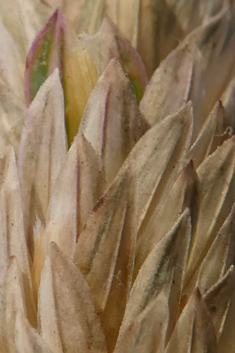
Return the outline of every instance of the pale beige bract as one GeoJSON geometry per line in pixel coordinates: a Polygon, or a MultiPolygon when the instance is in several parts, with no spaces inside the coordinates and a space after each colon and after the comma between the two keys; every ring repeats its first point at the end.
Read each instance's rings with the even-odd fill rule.
{"type": "MultiPolygon", "coordinates": [[[[233,132],[235,123],[235,1],[223,0],[21,0],[0,0],[0,256],[0,353],[235,353],[235,306],[234,275],[235,249],[235,139],[233,132]],[[57,67],[43,84],[28,108],[24,100],[24,71],[26,56],[34,38],[57,7],[61,7],[71,26],[77,47],[87,51],[94,62],[96,82],[84,110],[77,134],[68,150],[64,108],[65,96],[57,67]],[[139,105],[127,74],[122,70],[118,42],[121,32],[140,53],[146,70],[141,72],[141,80],[147,84],[139,105]]],[[[73,96],[81,97],[82,89],[73,96]]],[[[85,81],[80,86],[87,88],[85,81]]]]}

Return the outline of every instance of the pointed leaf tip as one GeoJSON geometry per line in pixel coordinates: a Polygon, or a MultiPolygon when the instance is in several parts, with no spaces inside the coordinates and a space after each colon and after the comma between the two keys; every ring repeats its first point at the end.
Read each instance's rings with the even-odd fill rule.
{"type": "Polygon", "coordinates": [[[40,33],[35,39],[27,57],[25,75],[25,96],[27,105],[29,105],[35,96],[38,90],[43,83],[56,67],[61,67],[61,55],[62,51],[64,34],[66,23],[64,16],[60,10],[56,10],[40,33]]]}

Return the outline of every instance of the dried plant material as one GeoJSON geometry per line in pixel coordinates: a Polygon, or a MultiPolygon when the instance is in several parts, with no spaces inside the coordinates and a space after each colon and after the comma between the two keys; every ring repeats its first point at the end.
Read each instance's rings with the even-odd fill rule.
{"type": "Polygon", "coordinates": [[[20,144],[18,161],[20,182],[23,201],[25,229],[28,232],[29,242],[32,235],[32,228],[37,215],[45,225],[47,211],[53,187],[66,153],[67,147],[64,122],[64,117],[63,94],[58,74],[58,70],[55,70],[38,92],[27,113],[26,124],[23,131],[20,144]]]}
{"type": "Polygon", "coordinates": [[[136,237],[136,227],[133,216],[135,212],[132,205],[133,199],[130,190],[131,184],[129,179],[127,171],[116,178],[110,187],[98,201],[88,219],[84,230],[80,235],[76,246],[76,250],[74,260],[82,271],[94,295],[96,306],[100,314],[102,324],[106,337],[107,345],[109,349],[114,348],[118,332],[123,316],[127,299],[131,288],[134,262],[134,252],[136,237]],[[110,310],[112,310],[112,315],[110,318],[110,310]]]}
{"type": "Polygon", "coordinates": [[[72,257],[78,237],[86,223],[89,214],[104,190],[105,184],[102,163],[90,144],[81,134],[75,140],[68,153],[64,164],[60,172],[56,181],[49,205],[45,231],[43,235],[45,242],[47,248],[51,241],[56,242],[67,256],[72,257]]]}
{"type": "Polygon", "coordinates": [[[235,130],[234,112],[235,110],[234,102],[235,100],[235,82],[234,78],[233,78],[223,94],[221,98],[222,101],[224,106],[228,121],[232,129],[233,134],[235,130]]]}
{"type": "Polygon", "coordinates": [[[234,217],[235,207],[233,206],[231,211],[229,215],[222,226],[219,230],[214,241],[209,250],[204,260],[201,265],[198,278],[198,285],[201,293],[203,294],[208,291],[211,287],[215,285],[218,280],[218,278],[222,278],[226,272],[233,263],[235,255],[235,246],[234,242],[235,240],[233,236],[234,232],[234,217]],[[217,261],[219,257],[220,261],[217,261]]]}
{"type": "Polygon", "coordinates": [[[15,92],[17,96],[21,99],[23,98],[23,76],[24,64],[23,60],[13,39],[10,34],[4,26],[0,20],[0,43],[1,47],[4,47],[4,50],[1,50],[0,57],[0,78],[5,84],[7,86],[15,92]]]}
{"type": "Polygon", "coordinates": [[[26,55],[31,46],[34,39],[38,33],[41,29],[47,19],[48,14],[45,8],[42,8],[40,0],[30,1],[31,0],[26,0],[22,2],[18,0],[10,0],[6,2],[2,0],[0,4],[1,10],[0,16],[1,20],[12,36],[15,40],[18,48],[22,56],[25,60],[26,55]]]}
{"type": "Polygon", "coordinates": [[[136,100],[130,86],[129,80],[127,79],[118,62],[114,59],[112,59],[104,72],[101,76],[90,97],[83,116],[79,130],[91,144],[104,163],[105,175],[107,182],[112,181],[132,148],[149,127],[140,114],[136,100]]]}
{"type": "Polygon", "coordinates": [[[25,117],[26,113],[26,108],[20,98],[15,95],[14,91],[7,87],[3,80],[0,79],[0,131],[2,143],[1,148],[2,152],[8,144],[12,145],[14,149],[16,156],[18,153],[19,145],[22,131],[25,117]]]}
{"type": "Polygon", "coordinates": [[[128,2],[124,0],[119,1],[115,0],[107,0],[106,11],[107,14],[114,22],[121,31],[128,39],[135,48],[137,47],[138,39],[139,14],[140,10],[140,6],[141,0],[132,0],[128,2]]]}
{"type": "Polygon", "coordinates": [[[24,314],[20,311],[19,311],[16,317],[15,328],[15,340],[17,349],[17,353],[31,353],[35,352],[40,353],[52,353],[52,352],[43,340],[42,338],[36,330],[30,326],[26,319],[24,314]]]}
{"type": "Polygon", "coordinates": [[[171,187],[177,176],[184,160],[184,156],[185,150],[190,142],[192,122],[191,106],[187,105],[176,114],[168,117],[158,124],[156,124],[150,129],[146,133],[138,142],[132,150],[125,163],[130,165],[130,174],[133,175],[134,182],[134,186],[136,193],[137,220],[138,230],[147,215],[152,213],[154,206],[163,196],[162,191],[166,188],[171,187]]]}
{"type": "Polygon", "coordinates": [[[235,43],[235,30],[234,26],[235,6],[234,2],[230,2],[225,5],[218,15],[210,19],[205,25],[198,28],[198,38],[197,42],[198,52],[195,56],[193,74],[192,78],[191,91],[189,97],[193,102],[195,118],[194,123],[194,139],[198,134],[216,102],[220,99],[226,87],[234,75],[234,64],[231,52],[233,50],[235,43]]]}
{"type": "Polygon", "coordinates": [[[19,268],[20,277],[22,274],[22,282],[25,292],[24,297],[26,301],[25,307],[28,312],[28,317],[31,323],[35,324],[36,315],[35,310],[35,305],[33,298],[31,278],[29,256],[24,229],[22,208],[20,190],[15,158],[12,148],[8,148],[6,154],[1,160],[1,179],[0,196],[1,218],[1,230],[0,234],[1,242],[1,272],[7,264],[7,259],[10,257],[16,257],[19,268]]]}
{"type": "Polygon", "coordinates": [[[183,43],[168,56],[154,73],[145,92],[140,104],[140,109],[147,121],[152,125],[164,119],[168,115],[172,114],[180,109],[187,102],[190,90],[195,46],[195,40],[194,36],[190,36],[188,40],[183,43]]]}
{"type": "Polygon", "coordinates": [[[208,309],[212,317],[212,319],[215,329],[216,334],[217,332],[217,341],[220,336],[223,329],[224,323],[227,313],[231,298],[234,288],[234,268],[232,265],[222,279],[215,284],[208,292],[206,292],[203,298],[208,307],[208,309]]]}
{"type": "Polygon", "coordinates": [[[235,257],[235,162],[233,98],[234,94],[235,0],[133,0],[129,1],[103,0],[23,0],[10,0],[6,4],[0,0],[0,42],[2,46],[0,56],[0,334],[0,353],[139,353],[220,353],[235,352],[235,310],[234,269],[235,257]],[[27,60],[25,79],[26,103],[23,97],[23,76],[26,52],[33,41],[27,60]]]}
{"type": "Polygon", "coordinates": [[[147,306],[137,317],[133,324],[130,325],[127,329],[120,337],[114,350],[114,353],[120,353],[124,350],[128,353],[139,353],[144,351],[147,352],[159,352],[159,353],[164,351],[165,341],[166,328],[168,320],[168,312],[167,301],[164,294],[160,293],[156,298],[150,302],[147,306]]]}
{"type": "MultiPolygon", "coordinates": [[[[120,335],[134,322],[136,318],[157,295],[162,291],[163,291],[168,299],[169,307],[172,309],[170,313],[173,327],[178,315],[182,280],[184,275],[191,232],[189,220],[189,215],[187,209],[182,216],[167,235],[157,244],[147,257],[140,270],[133,285],[127,305],[124,317],[120,331],[120,335]],[[177,261],[177,267],[175,266],[177,261]]],[[[169,328],[171,332],[172,327],[169,328]]]]}
{"type": "Polygon", "coordinates": [[[201,130],[199,135],[197,139],[191,147],[189,151],[188,158],[192,160],[196,169],[203,161],[206,157],[215,151],[215,149],[231,136],[231,131],[230,133],[228,122],[226,118],[224,108],[219,101],[215,106],[204,125],[201,130]]]}
{"type": "Polygon", "coordinates": [[[106,352],[105,340],[101,328],[99,318],[96,312],[89,286],[78,268],[69,259],[62,255],[56,245],[52,243],[50,254],[46,261],[42,274],[42,278],[39,293],[39,329],[45,341],[53,352],[62,352],[65,350],[76,353],[78,349],[84,352],[106,352]]]}
{"type": "Polygon", "coordinates": [[[0,313],[1,317],[0,324],[0,339],[1,351],[4,353],[11,353],[15,352],[14,329],[16,317],[18,311],[22,311],[25,315],[26,313],[25,300],[22,282],[22,278],[21,273],[18,267],[16,258],[13,255],[9,260],[6,267],[4,272],[1,277],[0,284],[0,313]]]}
{"type": "Polygon", "coordinates": [[[86,0],[88,1],[84,1],[81,13],[80,12],[79,23],[79,27],[87,33],[93,34],[99,30],[104,14],[106,3],[105,5],[106,0],[86,0]]]}
{"type": "Polygon", "coordinates": [[[172,335],[165,351],[167,353],[171,353],[176,352],[183,353],[186,351],[193,353],[201,352],[205,350],[212,353],[216,352],[216,341],[215,332],[211,318],[206,306],[201,297],[200,293],[197,289],[192,295],[189,300],[180,317],[175,327],[172,335]]]}
{"type": "Polygon", "coordinates": [[[197,172],[200,184],[199,203],[197,221],[197,225],[193,234],[189,259],[187,277],[186,283],[192,279],[200,263],[209,249],[216,235],[216,231],[220,225],[221,226],[224,221],[223,215],[226,209],[231,209],[232,205],[230,185],[233,189],[234,181],[235,155],[234,142],[234,137],[225,142],[210,156],[203,162],[197,170],[197,172]],[[203,237],[198,235],[203,233],[203,237]],[[212,198],[214,202],[211,202],[212,198]]]}
{"type": "Polygon", "coordinates": [[[136,274],[143,262],[155,245],[170,231],[174,224],[178,219],[180,214],[187,208],[189,208],[191,212],[191,223],[193,228],[195,224],[195,220],[194,218],[197,211],[197,203],[198,181],[196,173],[191,162],[181,171],[181,172],[169,192],[163,198],[162,202],[159,202],[151,216],[147,222],[143,224],[139,231],[137,245],[135,267],[135,272],[136,274]]]}

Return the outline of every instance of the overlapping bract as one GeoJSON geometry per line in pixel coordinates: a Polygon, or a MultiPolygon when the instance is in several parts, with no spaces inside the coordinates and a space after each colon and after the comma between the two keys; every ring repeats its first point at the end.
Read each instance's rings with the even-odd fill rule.
{"type": "Polygon", "coordinates": [[[133,1],[58,1],[33,2],[26,0],[21,10],[35,15],[28,19],[14,11],[15,24],[9,23],[7,4],[2,2],[2,28],[0,38],[7,51],[0,53],[0,103],[1,147],[0,172],[0,299],[0,353],[78,353],[99,352],[106,353],[136,352],[172,353],[235,352],[233,336],[235,329],[234,261],[235,257],[235,138],[231,135],[234,124],[234,91],[235,5],[233,1],[133,1]],[[23,102],[23,65],[31,38],[39,30],[44,20],[59,4],[77,33],[83,28],[89,33],[76,36],[60,10],[53,15],[38,36],[29,53],[25,81],[28,109],[23,102]],[[148,83],[144,65],[148,75],[153,74],[148,83]],[[117,26],[108,18],[102,19],[107,13],[117,26]],[[135,49],[142,55],[143,63],[135,49]]]}

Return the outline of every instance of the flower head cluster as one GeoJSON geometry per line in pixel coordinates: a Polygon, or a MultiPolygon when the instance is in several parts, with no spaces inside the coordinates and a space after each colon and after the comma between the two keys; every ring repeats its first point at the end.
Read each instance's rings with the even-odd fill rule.
{"type": "Polygon", "coordinates": [[[232,134],[235,127],[235,1],[231,0],[32,0],[0,0],[0,229],[0,353],[198,353],[205,352],[216,353],[235,352],[235,293],[234,289],[235,233],[235,139],[232,134]]]}

